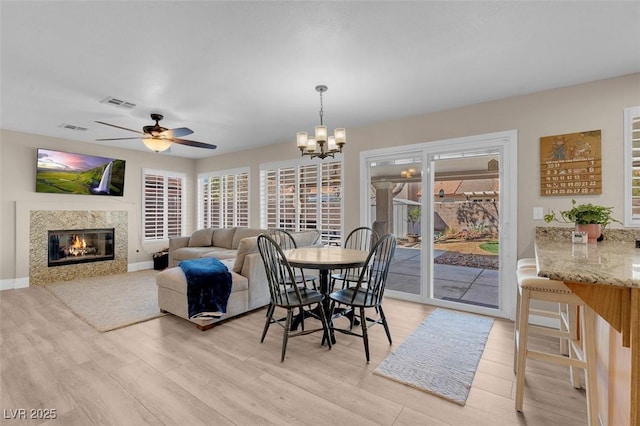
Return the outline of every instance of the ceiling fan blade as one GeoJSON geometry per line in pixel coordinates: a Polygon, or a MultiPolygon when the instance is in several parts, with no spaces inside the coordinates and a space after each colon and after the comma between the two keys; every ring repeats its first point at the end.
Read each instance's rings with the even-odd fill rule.
{"type": "Polygon", "coordinates": [[[180,138],[191,134],[194,133],[191,129],[184,127],[180,127],[182,128],[169,129],[161,133],[164,135],[168,138],[180,138]]]}
{"type": "Polygon", "coordinates": [[[112,138],[100,139],[96,139],[96,141],[110,141],[123,140],[127,140],[140,139],[140,137],[130,137],[126,138],[112,138]]]}
{"type": "Polygon", "coordinates": [[[178,144],[195,147],[209,149],[215,149],[218,147],[217,146],[213,144],[209,144],[201,142],[189,140],[172,138],[171,141],[178,144]]]}
{"type": "Polygon", "coordinates": [[[139,131],[123,127],[115,125],[100,121],[94,121],[97,123],[113,127],[129,131],[141,134],[145,134],[139,131]]]}

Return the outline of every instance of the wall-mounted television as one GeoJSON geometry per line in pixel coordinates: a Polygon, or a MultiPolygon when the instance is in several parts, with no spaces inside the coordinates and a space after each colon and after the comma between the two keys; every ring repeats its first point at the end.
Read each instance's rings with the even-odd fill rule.
{"type": "Polygon", "coordinates": [[[123,196],[124,192],[125,170],[125,161],[123,160],[38,148],[37,155],[36,192],[74,194],[123,196]]]}

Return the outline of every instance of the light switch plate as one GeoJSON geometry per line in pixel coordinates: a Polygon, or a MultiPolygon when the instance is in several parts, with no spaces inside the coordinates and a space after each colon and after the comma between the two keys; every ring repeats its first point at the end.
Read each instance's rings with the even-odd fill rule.
{"type": "Polygon", "coordinates": [[[533,219],[536,220],[543,220],[544,216],[543,208],[541,207],[534,207],[533,210],[533,219]]]}

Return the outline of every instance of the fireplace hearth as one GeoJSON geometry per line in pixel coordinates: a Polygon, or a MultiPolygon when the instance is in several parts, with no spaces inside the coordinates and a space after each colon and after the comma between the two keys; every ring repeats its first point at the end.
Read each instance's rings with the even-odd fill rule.
{"type": "Polygon", "coordinates": [[[115,228],[101,228],[99,229],[82,229],[48,230],[48,266],[52,267],[80,263],[114,260],[115,234],[115,228]]]}

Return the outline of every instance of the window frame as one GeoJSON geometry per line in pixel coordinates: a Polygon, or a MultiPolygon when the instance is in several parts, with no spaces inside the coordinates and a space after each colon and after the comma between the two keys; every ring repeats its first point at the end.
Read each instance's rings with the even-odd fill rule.
{"type": "MultiPolygon", "coordinates": [[[[624,227],[640,227],[640,213],[634,216],[633,211],[633,193],[634,189],[633,182],[634,169],[633,164],[634,159],[633,152],[633,142],[636,141],[639,147],[635,149],[640,152],[640,129],[634,133],[633,127],[634,121],[640,124],[640,106],[629,107],[624,109],[624,227]]],[[[640,177],[640,165],[636,169],[640,177]]],[[[640,201],[640,195],[635,197],[640,201]]],[[[635,188],[640,190],[640,185],[635,188]]],[[[640,154],[638,158],[640,161],[640,154]]]]}
{"type": "Polygon", "coordinates": [[[159,242],[167,242],[171,237],[184,235],[186,227],[187,211],[186,212],[187,189],[187,173],[146,168],[142,168],[142,175],[142,243],[159,242]],[[162,217],[162,229],[161,236],[157,237],[158,233],[156,229],[156,238],[151,238],[147,237],[147,223],[148,215],[147,202],[148,198],[147,185],[147,176],[158,176],[163,177],[163,181],[162,196],[163,200],[162,217]],[[179,231],[175,234],[170,235],[169,226],[169,213],[170,203],[168,202],[169,192],[168,179],[175,179],[180,180],[180,207],[176,210],[180,212],[179,222],[179,231]]]}
{"type": "Polygon", "coordinates": [[[321,234],[322,243],[340,242],[344,233],[343,225],[344,221],[344,163],[342,158],[320,161],[312,161],[308,159],[301,159],[286,161],[260,164],[260,227],[266,229],[274,227],[283,227],[288,230],[297,231],[308,229],[317,229],[321,234]],[[330,195],[324,201],[324,196],[317,197],[317,188],[326,187],[325,183],[332,181],[327,175],[331,166],[339,166],[340,174],[339,184],[330,187],[337,188],[330,191],[338,193],[339,211],[338,215],[330,216],[328,220],[325,212],[335,210],[335,198],[330,195]],[[310,206],[300,204],[300,192],[308,196],[310,192],[301,187],[301,180],[308,176],[310,170],[304,169],[316,167],[316,202],[312,202],[310,206]],[[293,185],[293,192],[294,208],[292,212],[285,211],[280,203],[284,196],[281,191],[282,187],[280,181],[282,174],[291,173],[288,169],[294,169],[293,176],[293,181],[287,181],[287,185],[293,185]],[[311,220],[309,209],[315,209],[315,227],[302,226],[303,217],[311,220]],[[268,174],[276,181],[275,193],[270,195],[266,188],[268,174]],[[293,226],[282,226],[282,215],[288,215],[294,218],[293,226]],[[337,229],[326,226],[327,220],[339,222],[337,229]],[[275,202],[275,206],[271,208],[269,204],[275,202]],[[304,209],[306,212],[300,216],[304,209]],[[271,217],[275,214],[275,219],[271,217]],[[320,205],[315,204],[319,201],[320,205]]]}
{"type": "Polygon", "coordinates": [[[235,187],[233,192],[234,198],[233,202],[235,205],[233,211],[234,214],[230,224],[222,218],[220,219],[221,227],[232,226],[243,226],[248,227],[251,222],[251,178],[250,167],[243,167],[231,169],[199,173],[197,176],[197,225],[198,229],[212,227],[212,219],[209,217],[209,224],[205,223],[205,206],[204,179],[210,179],[216,177],[226,179],[233,177],[233,184],[236,185],[238,176],[246,174],[246,182],[247,186],[246,193],[246,222],[241,222],[237,214],[238,210],[237,187],[235,187]]]}

